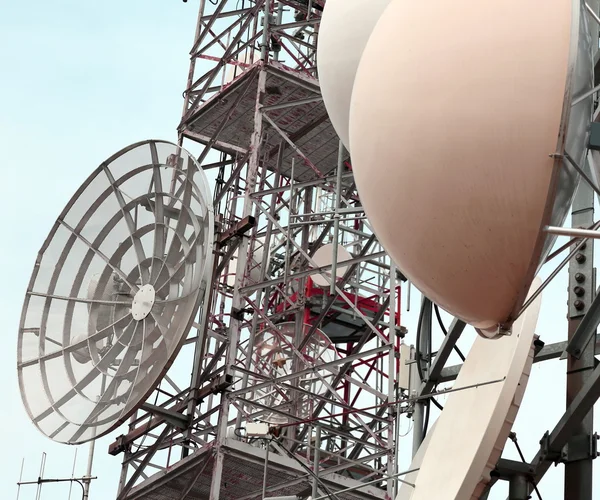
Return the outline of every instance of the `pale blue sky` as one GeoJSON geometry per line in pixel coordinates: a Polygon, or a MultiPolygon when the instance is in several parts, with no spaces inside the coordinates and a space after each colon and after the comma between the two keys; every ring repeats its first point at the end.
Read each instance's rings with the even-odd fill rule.
{"type": "MultiPolygon", "coordinates": [[[[0,151],[3,160],[0,166],[3,182],[3,225],[0,241],[2,284],[0,291],[0,314],[4,336],[0,357],[0,376],[4,386],[4,401],[0,406],[0,425],[4,431],[0,461],[0,488],[2,498],[14,498],[21,460],[25,456],[25,478],[36,479],[41,451],[48,452],[46,476],[70,476],[74,448],[52,443],[30,425],[19,399],[15,366],[16,339],[22,299],[37,252],[50,227],[76,188],[102,160],[127,144],[150,137],[175,140],[188,68],[188,54],[195,28],[197,1],[165,0],[46,1],[0,0],[0,151]]],[[[555,361],[535,366],[516,429],[528,459],[534,454],[543,431],[552,427],[564,408],[564,362],[555,361]]],[[[545,295],[538,331],[547,343],[564,340],[566,333],[566,278],[563,272],[545,295]]],[[[110,457],[105,451],[118,432],[98,442],[94,472],[99,478],[92,485],[91,500],[114,499],[121,457],[110,457]]],[[[552,469],[541,488],[544,500],[562,499],[562,468],[552,469]]],[[[410,328],[409,342],[414,340],[415,314],[420,297],[414,292],[411,314],[404,313],[404,324],[410,328]]],[[[66,498],[67,487],[46,485],[42,498],[66,498]]],[[[87,447],[80,447],[77,474],[84,474],[87,447]]],[[[401,442],[405,459],[411,447],[410,435],[401,442]]],[[[34,487],[22,491],[21,500],[34,499],[34,487]]],[[[493,500],[504,498],[505,487],[496,489],[493,500]]],[[[470,332],[460,345],[468,351],[470,332]]],[[[72,498],[80,498],[76,487],[72,498]]],[[[510,456],[516,458],[509,444],[510,456]]]]}
{"type": "MultiPolygon", "coordinates": [[[[23,296],[37,252],[53,222],[78,186],[103,159],[130,143],[147,138],[175,140],[188,68],[188,53],[193,40],[198,2],[183,3],[179,0],[140,0],[91,2],[72,0],[0,1],[0,148],[2,164],[4,227],[0,236],[0,260],[3,264],[0,310],[4,342],[0,354],[0,376],[4,386],[4,401],[0,406],[0,424],[5,431],[0,454],[0,489],[2,498],[14,498],[21,459],[25,457],[25,477],[36,479],[41,451],[48,452],[46,475],[69,476],[75,448],[55,444],[43,436],[29,423],[19,398],[15,370],[16,335],[23,296]]],[[[114,499],[122,457],[111,457],[106,452],[111,436],[98,441],[95,472],[99,479],[92,485],[91,500],[114,499]]],[[[43,498],[66,498],[68,489],[57,485],[44,486],[43,498]]],[[[79,449],[78,474],[85,473],[86,446],[79,449]]],[[[35,499],[35,486],[22,490],[21,499],[35,499]]],[[[81,498],[75,484],[72,499],[81,498]]]]}

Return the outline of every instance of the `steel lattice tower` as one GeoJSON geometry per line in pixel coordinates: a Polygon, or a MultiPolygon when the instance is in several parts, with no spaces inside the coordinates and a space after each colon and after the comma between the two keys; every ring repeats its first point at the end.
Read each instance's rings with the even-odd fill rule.
{"type": "Polygon", "coordinates": [[[400,363],[400,286],[401,279],[370,229],[357,197],[348,157],[331,126],[320,95],[316,72],[316,41],[322,6],[321,2],[224,0],[216,2],[201,1],[179,136],[184,147],[192,141],[203,146],[198,159],[205,169],[217,172],[214,202],[217,221],[212,296],[190,336],[189,344],[194,350],[192,379],[184,390],[169,376],[152,404],[145,404],[130,424],[130,432],[111,445],[111,453],[125,452],[119,498],[169,498],[164,492],[176,489],[184,498],[261,498],[265,459],[269,456],[265,487],[268,496],[356,488],[361,480],[370,484],[338,498],[393,498],[394,481],[384,480],[396,472],[396,412],[401,411],[397,380],[400,363]],[[312,257],[323,243],[338,242],[351,251],[333,285],[317,287],[311,277],[337,266],[317,266],[312,257]],[[246,423],[264,419],[277,423],[277,437],[270,443],[240,438],[246,423]],[[153,469],[167,472],[142,482],[153,469]],[[287,362],[290,369],[283,373],[281,363],[287,362]]]}
{"type": "MultiPolygon", "coordinates": [[[[428,398],[438,385],[455,380],[461,366],[445,366],[466,324],[454,319],[437,350],[432,347],[434,305],[423,299],[416,359],[400,342],[405,333],[400,320],[400,283],[404,280],[370,230],[353,181],[350,157],[339,143],[321,100],[316,70],[316,43],[324,0],[201,0],[178,135],[183,147],[200,148],[199,163],[217,179],[213,200],[216,218],[215,264],[209,296],[176,364],[150,400],[132,417],[128,433],[111,444],[110,453],[124,456],[118,499],[260,499],[266,496],[302,495],[319,497],[348,488],[332,497],[342,499],[393,499],[397,488],[400,414],[414,417],[414,447],[420,445],[428,398]],[[334,250],[332,265],[319,267],[312,257],[323,243],[341,243],[351,254],[330,286],[316,286],[314,277],[337,266],[338,256],[334,250]],[[407,357],[419,364],[424,378],[409,395],[398,374],[407,357]],[[267,419],[275,429],[271,440],[243,436],[248,423],[267,419]]],[[[569,332],[567,342],[537,347],[536,362],[568,356],[568,409],[554,429],[543,437],[538,455],[527,465],[501,459],[495,478],[539,481],[554,461],[565,462],[568,500],[589,500],[596,447],[591,410],[600,393],[600,372],[594,357],[600,305],[593,284],[593,245],[575,237],[550,257],[568,253],[558,268],[569,265],[569,332]],[[585,299],[574,292],[585,282],[585,299]]],[[[573,228],[593,225],[593,189],[582,183],[573,208],[573,228]]]]}

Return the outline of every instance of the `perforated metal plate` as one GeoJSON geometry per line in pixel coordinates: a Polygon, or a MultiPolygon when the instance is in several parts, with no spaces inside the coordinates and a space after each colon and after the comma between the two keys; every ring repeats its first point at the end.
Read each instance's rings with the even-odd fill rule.
{"type": "Polygon", "coordinates": [[[75,194],[57,220],[38,255],[25,298],[19,331],[17,361],[18,375],[23,402],[32,422],[46,435],[56,441],[73,444],[91,440],[107,433],[122,423],[152,391],[172,362],[191,326],[203,297],[203,282],[210,269],[214,220],[208,183],[202,170],[190,154],[174,144],[160,141],[145,141],[125,148],[98,167],[75,194]]]}

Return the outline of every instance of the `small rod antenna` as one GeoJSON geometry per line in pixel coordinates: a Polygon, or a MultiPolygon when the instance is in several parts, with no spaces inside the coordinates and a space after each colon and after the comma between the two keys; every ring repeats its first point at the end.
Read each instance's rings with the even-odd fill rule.
{"type": "Polygon", "coordinates": [[[20,491],[22,478],[23,474],[24,466],[24,458],[23,456],[21,466],[19,480],[17,492],[16,500],[19,500],[20,491]]]}
{"type": "Polygon", "coordinates": [[[44,452],[43,451],[41,460],[39,476],[40,480],[38,483],[38,486],[36,496],[36,500],[40,500],[41,496],[41,491],[43,482],[41,481],[43,477],[45,469],[46,456],[46,452],[44,452]]]}
{"type": "MultiPolygon", "coordinates": [[[[75,448],[74,460],[73,463],[71,479],[73,479],[76,465],[77,455],[78,450],[79,449],[75,448]]],[[[70,484],[69,491],[68,500],[71,500],[71,496],[72,490],[73,481],[71,481],[70,484]]]]}

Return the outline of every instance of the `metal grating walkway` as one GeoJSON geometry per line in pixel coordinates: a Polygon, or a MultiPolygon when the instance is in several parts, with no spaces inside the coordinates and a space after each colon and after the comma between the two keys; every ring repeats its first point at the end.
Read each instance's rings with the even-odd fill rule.
{"type": "MultiPolygon", "coordinates": [[[[209,448],[198,452],[182,460],[168,470],[157,473],[132,489],[126,497],[127,500],[181,500],[185,491],[190,489],[184,500],[208,500],[214,460],[213,448],[209,448]]],[[[220,496],[221,500],[260,500],[264,468],[265,451],[245,443],[228,439],[223,446],[225,455],[220,496]]],[[[304,469],[290,458],[277,455],[273,451],[270,455],[267,488],[267,496],[282,496],[293,495],[310,490],[312,484],[304,469]]],[[[341,500],[380,500],[384,498],[385,492],[373,486],[369,486],[359,491],[335,495],[341,500]]],[[[334,491],[359,485],[357,481],[343,477],[337,474],[330,474],[324,478],[326,485],[334,491]]]]}
{"type": "MultiPolygon", "coordinates": [[[[323,176],[331,175],[336,170],[339,140],[333,128],[321,99],[317,80],[272,61],[267,67],[267,75],[264,99],[262,104],[265,114],[293,142],[300,152],[312,162],[323,176]]],[[[216,94],[185,117],[180,126],[184,136],[201,143],[208,143],[220,126],[226,122],[213,147],[230,154],[240,154],[248,150],[255,125],[254,121],[260,63],[256,63],[216,94]]],[[[270,170],[276,170],[277,153],[283,137],[265,120],[263,151],[270,170]]],[[[308,181],[320,177],[311,166],[301,160],[295,162],[294,177],[296,181],[308,181]]],[[[287,146],[282,165],[282,175],[291,177],[291,158],[298,153],[287,146]]]]}

